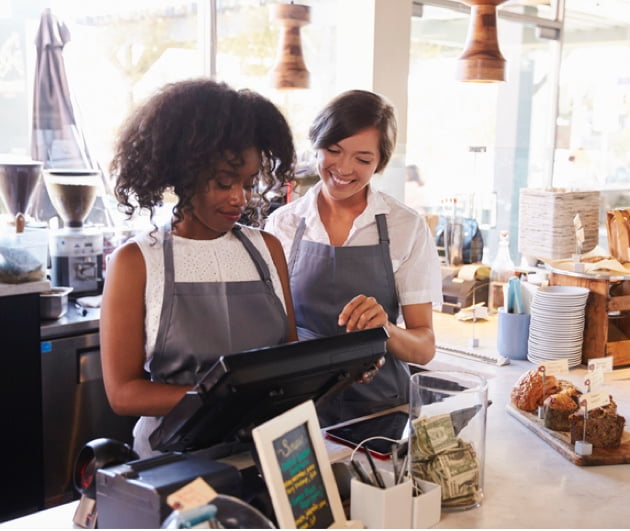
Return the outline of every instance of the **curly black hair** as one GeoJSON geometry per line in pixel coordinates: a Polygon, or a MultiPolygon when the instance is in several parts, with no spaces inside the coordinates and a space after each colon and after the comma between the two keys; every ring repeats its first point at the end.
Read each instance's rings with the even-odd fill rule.
{"type": "MultiPolygon", "coordinates": [[[[217,162],[226,157],[237,161],[244,150],[254,147],[260,150],[262,158],[260,197],[264,205],[269,203],[264,195],[276,185],[284,185],[294,177],[295,151],[290,129],[283,115],[271,101],[251,90],[236,90],[223,83],[204,78],[168,83],[144,104],[135,109],[121,128],[110,170],[116,180],[115,195],[125,213],[131,217],[136,211],[149,210],[152,219],[156,207],[163,205],[164,192],[171,189],[178,198],[173,211],[176,224],[192,209],[191,200],[197,191],[213,179],[217,162]]],[[[259,225],[257,205],[250,205],[245,213],[253,224],[259,225]]]]}
{"type": "Polygon", "coordinates": [[[374,127],[380,132],[379,148],[380,160],[375,172],[379,173],[384,170],[390,159],[396,143],[397,133],[397,123],[393,106],[381,95],[366,90],[349,90],[337,96],[326,105],[315,118],[309,130],[309,137],[314,149],[324,149],[367,128],[374,127]]]}

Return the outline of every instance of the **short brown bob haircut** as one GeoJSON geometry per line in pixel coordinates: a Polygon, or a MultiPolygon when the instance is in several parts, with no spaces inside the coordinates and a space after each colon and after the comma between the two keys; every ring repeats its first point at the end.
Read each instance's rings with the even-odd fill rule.
{"type": "Polygon", "coordinates": [[[324,149],[335,144],[368,128],[375,128],[380,132],[379,151],[380,159],[375,172],[379,173],[383,171],[390,159],[396,142],[397,132],[397,124],[393,106],[382,96],[372,92],[363,90],[351,90],[340,94],[332,100],[328,104],[316,117],[309,130],[309,135],[312,145],[315,149],[324,149]]]}

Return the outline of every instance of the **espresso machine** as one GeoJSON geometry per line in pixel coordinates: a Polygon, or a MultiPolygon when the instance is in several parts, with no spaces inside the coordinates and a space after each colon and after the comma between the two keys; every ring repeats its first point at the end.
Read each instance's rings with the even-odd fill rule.
{"type": "Polygon", "coordinates": [[[45,186],[53,206],[63,222],[63,227],[51,230],[50,237],[51,281],[54,286],[72,286],[74,294],[99,294],[102,289],[103,255],[103,231],[98,227],[85,227],[84,222],[93,207],[99,187],[100,173],[96,170],[58,169],[45,169],[44,174],[45,186]]]}

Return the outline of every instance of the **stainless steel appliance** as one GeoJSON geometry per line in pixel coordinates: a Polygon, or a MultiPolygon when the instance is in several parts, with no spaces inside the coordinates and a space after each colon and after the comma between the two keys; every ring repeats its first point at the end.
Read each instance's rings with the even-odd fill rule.
{"type": "Polygon", "coordinates": [[[51,322],[43,322],[41,328],[41,372],[43,457],[44,506],[49,507],[66,502],[78,497],[73,485],[73,469],[76,458],[82,447],[92,439],[106,437],[130,443],[132,439],[131,431],[136,418],[118,416],[111,410],[104,390],[100,359],[98,325],[99,310],[91,309],[81,312],[72,305],[61,319],[51,322]]]}
{"type": "Polygon", "coordinates": [[[44,171],[45,185],[52,203],[63,222],[63,228],[51,232],[51,244],[50,244],[52,283],[56,286],[70,286],[74,288],[74,293],[99,293],[102,288],[103,254],[103,231],[98,227],[84,228],[84,222],[94,204],[99,186],[99,172],[94,170],[68,170],[50,169],[44,171]]]}
{"type": "Polygon", "coordinates": [[[51,265],[51,279],[54,286],[69,286],[74,288],[74,293],[99,293],[102,289],[103,249],[103,235],[101,229],[80,229],[68,228],[52,232],[50,245],[51,265]]]}

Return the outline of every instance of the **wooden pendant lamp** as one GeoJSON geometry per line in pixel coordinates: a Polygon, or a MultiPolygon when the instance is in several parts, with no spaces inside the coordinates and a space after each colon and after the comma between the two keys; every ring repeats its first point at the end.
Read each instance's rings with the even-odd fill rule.
{"type": "Polygon", "coordinates": [[[310,75],[305,65],[302,52],[300,28],[310,22],[310,6],[291,3],[287,4],[276,4],[272,6],[274,16],[282,25],[282,32],[280,37],[275,65],[271,71],[272,87],[280,89],[299,89],[308,88],[310,75]]]}
{"type": "Polygon", "coordinates": [[[463,3],[471,7],[469,27],[464,51],[458,59],[457,72],[457,79],[466,82],[475,82],[488,83],[505,81],[505,60],[499,49],[497,31],[497,16],[496,12],[497,6],[505,2],[507,0],[459,0],[463,3]]]}

